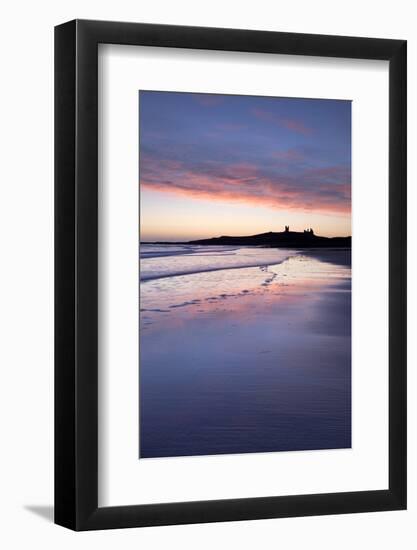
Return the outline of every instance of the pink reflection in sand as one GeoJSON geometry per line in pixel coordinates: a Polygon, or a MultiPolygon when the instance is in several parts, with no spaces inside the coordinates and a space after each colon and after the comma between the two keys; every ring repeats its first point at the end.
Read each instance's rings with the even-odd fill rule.
{"type": "Polygon", "coordinates": [[[188,325],[192,329],[192,324],[200,320],[213,321],[217,317],[235,324],[252,323],[278,323],[280,317],[289,322],[306,319],[315,303],[322,300],[327,293],[350,292],[350,283],[351,271],[350,266],[339,265],[300,254],[276,265],[227,270],[159,279],[141,284],[141,329],[147,331],[171,330],[188,325]]]}

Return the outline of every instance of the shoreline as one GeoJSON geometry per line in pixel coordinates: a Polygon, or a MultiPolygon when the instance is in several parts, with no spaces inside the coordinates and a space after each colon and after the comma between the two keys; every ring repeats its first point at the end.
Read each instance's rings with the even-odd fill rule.
{"type": "MultiPolygon", "coordinates": [[[[177,277],[217,272],[227,270],[234,270],[252,268],[259,268],[282,264],[293,256],[304,256],[315,259],[322,262],[347,267],[351,267],[351,249],[336,247],[334,248],[314,248],[304,249],[302,248],[284,249],[292,252],[287,256],[280,260],[276,259],[269,261],[266,260],[247,263],[243,265],[217,266],[195,268],[192,270],[185,270],[172,273],[166,273],[150,274],[142,276],[140,273],[139,283],[148,283],[156,280],[177,277]]],[[[142,261],[158,259],[159,255],[154,257],[144,257],[140,259],[142,261]]],[[[190,252],[186,252],[184,255],[191,257],[194,255],[190,252]]],[[[273,247],[250,247],[255,248],[270,249],[273,247]]],[[[162,258],[170,257],[165,255],[162,258]]],[[[239,248],[248,248],[246,247],[236,247],[239,248]]],[[[179,253],[180,256],[184,254],[179,253]]]]}
{"type": "MultiPolygon", "coordinates": [[[[153,276],[144,276],[147,278],[140,278],[140,283],[150,282],[161,279],[194,275],[209,273],[213,273],[221,271],[234,270],[244,269],[261,268],[267,268],[273,265],[279,265],[283,263],[291,257],[291,254],[285,258],[281,260],[276,260],[272,262],[259,263],[247,265],[235,265],[223,267],[218,267],[206,268],[199,270],[179,272],[174,273],[157,275],[153,276]]],[[[295,257],[298,254],[294,254],[295,257]]]]}

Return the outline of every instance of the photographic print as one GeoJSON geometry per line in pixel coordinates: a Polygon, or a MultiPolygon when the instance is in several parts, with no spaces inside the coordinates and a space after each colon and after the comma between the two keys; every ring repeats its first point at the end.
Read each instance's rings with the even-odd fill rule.
{"type": "Polygon", "coordinates": [[[139,458],[146,458],[351,448],[351,101],[328,99],[310,99],[150,91],[139,91],[139,175],[140,197],[139,256],[140,273],[139,396],[139,458]]]}

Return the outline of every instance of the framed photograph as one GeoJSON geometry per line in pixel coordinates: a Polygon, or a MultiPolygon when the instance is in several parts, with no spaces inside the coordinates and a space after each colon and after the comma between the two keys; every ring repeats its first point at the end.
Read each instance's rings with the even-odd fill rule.
{"type": "Polygon", "coordinates": [[[406,509],[406,41],[394,40],[76,20],[55,28],[55,208],[56,307],[55,354],[55,523],[75,530],[86,530],[406,509]]]}

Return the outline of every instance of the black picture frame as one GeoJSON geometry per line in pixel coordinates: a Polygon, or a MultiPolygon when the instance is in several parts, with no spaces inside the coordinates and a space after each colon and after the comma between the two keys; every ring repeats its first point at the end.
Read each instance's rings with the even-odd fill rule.
{"type": "Polygon", "coordinates": [[[316,515],[395,510],[406,509],[406,41],[212,28],[206,28],[79,20],[74,20],[55,27],[55,324],[55,523],[74,530],[86,530],[316,515]],[[98,507],[98,313],[98,43],[167,47],[381,60],[389,60],[389,488],[385,490],[238,499],[110,507],[98,507]]]}

